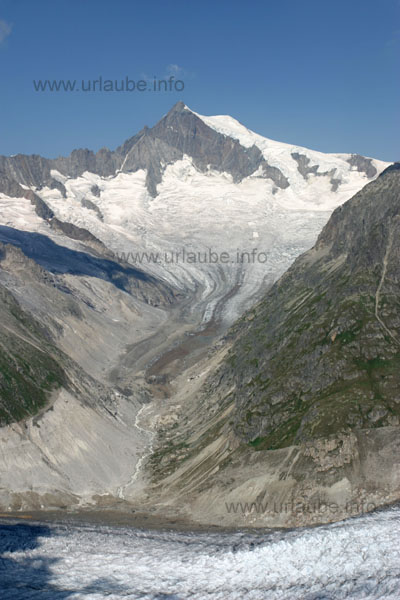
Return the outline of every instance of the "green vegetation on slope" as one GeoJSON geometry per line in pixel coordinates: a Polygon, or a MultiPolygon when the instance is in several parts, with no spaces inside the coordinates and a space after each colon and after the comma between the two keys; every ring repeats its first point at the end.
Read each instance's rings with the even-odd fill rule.
{"type": "Polygon", "coordinates": [[[66,383],[64,371],[57,359],[57,351],[45,337],[45,333],[40,327],[20,306],[13,296],[4,287],[0,286],[0,426],[24,419],[35,414],[46,405],[51,391],[66,383]]]}

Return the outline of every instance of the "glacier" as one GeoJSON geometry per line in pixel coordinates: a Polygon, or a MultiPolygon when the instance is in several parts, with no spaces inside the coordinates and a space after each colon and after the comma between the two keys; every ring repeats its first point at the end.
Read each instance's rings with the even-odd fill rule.
{"type": "Polygon", "coordinates": [[[322,600],[397,600],[400,596],[400,550],[398,544],[400,532],[400,507],[394,507],[333,524],[282,532],[278,530],[221,532],[134,529],[124,526],[99,525],[69,521],[54,523],[0,520],[0,582],[3,600],[38,599],[58,600],[64,598],[99,600],[105,599],[178,600],[322,600]]]}

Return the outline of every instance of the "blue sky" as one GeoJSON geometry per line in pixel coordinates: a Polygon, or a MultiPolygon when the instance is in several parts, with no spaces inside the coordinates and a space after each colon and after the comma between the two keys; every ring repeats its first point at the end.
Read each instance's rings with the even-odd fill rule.
{"type": "Polygon", "coordinates": [[[152,0],[148,2],[123,0],[0,0],[0,60],[1,94],[0,154],[35,153],[50,157],[67,154],[76,147],[86,147],[96,150],[104,146],[114,148],[146,125],[151,126],[178,100],[182,100],[192,109],[203,114],[230,114],[255,131],[270,138],[329,152],[354,152],[386,160],[399,160],[399,112],[400,0],[337,0],[333,2],[317,0],[244,1],[226,0],[152,0]],[[134,81],[162,79],[171,74],[184,81],[184,91],[142,92],[34,92],[33,80],[123,79],[127,76],[134,81]]]}

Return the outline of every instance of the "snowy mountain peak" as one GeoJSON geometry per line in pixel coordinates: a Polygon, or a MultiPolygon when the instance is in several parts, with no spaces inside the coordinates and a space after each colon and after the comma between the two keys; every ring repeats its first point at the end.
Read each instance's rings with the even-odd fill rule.
{"type": "Polygon", "coordinates": [[[297,146],[270,140],[251,131],[230,116],[205,117],[195,112],[179,101],[154,127],[144,128],[114,151],[104,149],[96,153],[82,149],[73,151],[70,156],[51,160],[36,156],[0,157],[0,218],[7,226],[52,236],[65,244],[70,237],[90,239],[97,248],[103,246],[114,251],[140,251],[154,250],[164,256],[166,252],[190,248],[231,254],[230,262],[214,264],[148,261],[141,265],[146,271],[182,288],[203,290],[202,300],[196,310],[204,310],[204,319],[208,319],[222,295],[236,289],[225,312],[226,319],[231,320],[286,268],[300,252],[309,248],[334,209],[347,200],[381,172],[388,164],[373,159],[351,154],[326,154],[297,146]],[[264,260],[244,263],[237,258],[240,253],[257,251],[264,260]]]}
{"type": "Polygon", "coordinates": [[[298,195],[315,187],[315,179],[319,178],[317,187],[320,192],[338,192],[355,178],[348,173],[355,171],[360,173],[364,183],[376,176],[386,167],[387,163],[356,155],[338,154],[326,154],[298,146],[279,142],[261,136],[247,128],[234,118],[226,115],[206,117],[193,111],[180,100],[153,128],[145,127],[113,152],[105,148],[95,154],[87,149],[74,150],[70,156],[51,160],[36,156],[27,156],[0,157],[0,173],[6,178],[23,185],[39,187],[45,185],[55,186],[60,189],[59,181],[55,181],[51,174],[53,169],[68,178],[80,176],[86,171],[105,177],[114,176],[120,172],[133,173],[143,169],[146,174],[146,187],[151,197],[156,197],[168,166],[188,157],[195,170],[205,174],[212,170],[231,176],[234,183],[239,183],[249,177],[263,178],[271,184],[270,193],[275,194],[290,187],[298,195]],[[323,179],[329,185],[322,186],[323,179]]]}

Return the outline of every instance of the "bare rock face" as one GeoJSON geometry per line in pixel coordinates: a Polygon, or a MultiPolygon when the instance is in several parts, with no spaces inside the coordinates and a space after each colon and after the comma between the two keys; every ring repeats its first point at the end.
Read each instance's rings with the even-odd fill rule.
{"type": "Polygon", "coordinates": [[[256,146],[246,149],[238,141],[219,133],[208,126],[196,115],[185,107],[183,103],[179,102],[171,110],[156,126],[151,129],[145,128],[136,136],[128,140],[116,151],[126,157],[122,169],[125,172],[147,169],[147,184],[150,193],[155,196],[157,192],[157,184],[161,182],[163,171],[167,165],[181,159],[185,154],[193,158],[193,163],[199,171],[205,172],[210,169],[231,174],[235,182],[239,182],[256,171],[261,166],[265,177],[272,179],[278,187],[285,188],[290,184],[278,168],[269,166],[256,146]]]}
{"type": "Polygon", "coordinates": [[[56,159],[50,159],[44,158],[38,155],[30,155],[0,156],[0,173],[5,177],[27,186],[34,186],[39,189],[45,185],[60,188],[59,182],[55,181],[51,174],[51,170],[56,170],[69,177],[76,177],[87,171],[99,174],[105,176],[113,175],[120,164],[120,157],[107,149],[101,149],[96,154],[87,149],[74,150],[68,157],[60,157],[56,159]]]}

